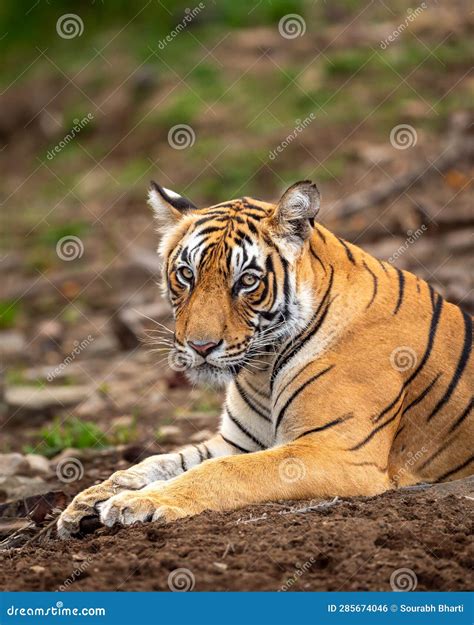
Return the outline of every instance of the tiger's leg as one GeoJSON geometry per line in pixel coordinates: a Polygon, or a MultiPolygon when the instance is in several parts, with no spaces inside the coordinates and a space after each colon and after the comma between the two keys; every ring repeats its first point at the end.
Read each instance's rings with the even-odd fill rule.
{"type": "Polygon", "coordinates": [[[340,495],[372,495],[382,492],[390,487],[388,476],[374,468],[341,462],[340,454],[322,444],[318,441],[294,442],[271,449],[227,458],[220,458],[207,462],[168,482],[153,484],[137,492],[126,491],[109,499],[101,509],[101,521],[110,527],[116,523],[127,525],[137,521],[156,520],[170,521],[182,517],[194,515],[208,509],[217,511],[232,510],[250,504],[283,499],[299,499],[340,495]]]}
{"type": "Polygon", "coordinates": [[[138,490],[154,482],[168,480],[183,473],[209,459],[232,454],[241,453],[240,449],[225,440],[218,434],[205,442],[188,446],[179,451],[166,454],[152,456],[126,470],[121,470],[114,473],[106,480],[85,490],[78,494],[63,512],[58,522],[58,534],[64,538],[80,531],[80,521],[87,516],[98,516],[98,504],[125,490],[130,491],[138,490]]]}

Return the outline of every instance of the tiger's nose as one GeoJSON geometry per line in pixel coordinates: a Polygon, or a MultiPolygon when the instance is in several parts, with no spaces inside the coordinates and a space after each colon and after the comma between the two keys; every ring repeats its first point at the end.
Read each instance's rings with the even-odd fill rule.
{"type": "Polygon", "coordinates": [[[188,345],[193,349],[200,355],[205,358],[222,342],[216,342],[205,340],[195,340],[193,341],[188,341],[188,345]]]}

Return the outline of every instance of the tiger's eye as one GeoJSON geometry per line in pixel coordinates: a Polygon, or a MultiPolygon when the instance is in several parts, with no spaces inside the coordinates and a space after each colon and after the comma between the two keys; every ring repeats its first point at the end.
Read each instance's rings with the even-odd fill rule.
{"type": "Polygon", "coordinates": [[[241,277],[240,281],[243,286],[248,287],[254,286],[257,282],[258,278],[255,274],[247,273],[241,277]]]}
{"type": "Polygon", "coordinates": [[[188,267],[181,267],[178,271],[179,275],[186,281],[188,281],[192,280],[193,276],[193,274],[192,270],[188,267]]]}

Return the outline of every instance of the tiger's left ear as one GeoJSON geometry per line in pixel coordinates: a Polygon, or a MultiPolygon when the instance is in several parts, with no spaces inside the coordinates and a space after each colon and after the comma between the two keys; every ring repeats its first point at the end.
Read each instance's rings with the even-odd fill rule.
{"type": "Polygon", "coordinates": [[[309,236],[320,207],[320,193],[315,183],[305,180],[296,183],[287,189],[277,205],[273,218],[274,225],[278,233],[282,236],[290,238],[295,242],[302,242],[309,236]]]}
{"type": "Polygon", "coordinates": [[[175,224],[189,211],[197,210],[197,208],[189,199],[161,186],[152,180],[148,196],[148,202],[154,211],[155,216],[163,227],[171,226],[175,224]]]}

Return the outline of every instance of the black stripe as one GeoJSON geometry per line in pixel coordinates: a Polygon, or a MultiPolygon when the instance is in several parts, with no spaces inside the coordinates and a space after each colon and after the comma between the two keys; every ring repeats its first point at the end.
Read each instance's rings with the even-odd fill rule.
{"type": "Polygon", "coordinates": [[[307,369],[307,368],[315,363],[315,361],[311,360],[307,363],[307,364],[296,373],[291,379],[291,380],[284,384],[283,389],[282,387],[280,391],[276,397],[273,402],[273,407],[276,407],[281,396],[291,385],[300,374],[307,369]]]}
{"type": "Polygon", "coordinates": [[[221,434],[220,435],[225,442],[244,453],[251,453],[250,451],[242,447],[231,441],[221,434]]]}
{"type": "Polygon", "coordinates": [[[464,340],[462,351],[454,374],[444,396],[440,399],[435,407],[431,412],[427,419],[428,423],[449,400],[456,387],[459,382],[469,359],[472,347],[472,320],[470,316],[462,310],[465,327],[464,340]]]}
{"type": "Polygon", "coordinates": [[[422,359],[417,367],[410,376],[405,383],[405,388],[409,385],[423,368],[427,361],[431,353],[435,338],[437,329],[439,322],[443,304],[443,299],[439,294],[436,303],[435,300],[435,292],[429,284],[430,293],[432,298],[433,314],[428,335],[428,341],[426,349],[422,359]]]}
{"type": "Polygon", "coordinates": [[[185,471],[186,473],[187,469],[184,458],[183,454],[180,452],[179,453],[180,460],[181,462],[181,466],[184,473],[185,471]]]}
{"type": "Polygon", "coordinates": [[[233,379],[237,390],[242,399],[254,412],[267,421],[270,422],[272,421],[271,416],[262,412],[262,409],[265,408],[262,404],[255,399],[254,398],[250,399],[248,393],[241,386],[237,379],[233,379]]]}
{"type": "Polygon", "coordinates": [[[467,406],[460,416],[458,418],[452,425],[449,431],[448,430],[448,434],[454,431],[467,417],[471,411],[473,407],[474,403],[473,398],[471,398],[467,406]]]}
{"type": "Polygon", "coordinates": [[[418,467],[417,466],[417,471],[421,471],[433,461],[438,457],[440,456],[443,451],[455,441],[456,437],[454,437],[449,440],[444,442],[444,444],[442,445],[418,467]]]}
{"type": "Polygon", "coordinates": [[[405,390],[404,384],[395,399],[376,417],[372,418],[372,423],[376,423],[382,419],[386,414],[392,410],[392,409],[398,402],[402,396],[405,390]]]}
{"type": "Polygon", "coordinates": [[[292,357],[297,354],[302,347],[312,338],[314,334],[319,328],[321,324],[317,322],[320,313],[327,301],[329,297],[332,286],[334,274],[334,268],[330,267],[331,274],[330,275],[328,287],[322,299],[308,325],[301,333],[292,339],[288,344],[280,353],[274,365],[271,378],[271,391],[273,388],[274,381],[279,372],[292,357]],[[307,330],[308,334],[303,338],[302,337],[307,330]],[[309,332],[308,328],[313,328],[309,332]],[[312,325],[316,322],[316,326],[312,325]]]}
{"type": "Polygon", "coordinates": [[[387,270],[385,266],[384,262],[377,258],[376,259],[377,261],[381,267],[384,272],[387,273],[387,270]]]}
{"type": "Polygon", "coordinates": [[[326,273],[326,268],[322,261],[316,252],[314,251],[312,246],[310,244],[310,252],[315,259],[317,261],[318,261],[325,273],[326,273]]]}
{"type": "Polygon", "coordinates": [[[206,451],[206,459],[210,459],[212,458],[212,454],[207,445],[205,444],[207,443],[203,443],[202,445],[206,451]]]}
{"type": "Polygon", "coordinates": [[[198,237],[199,236],[204,236],[211,233],[219,231],[219,232],[223,232],[225,231],[224,227],[220,226],[210,226],[206,228],[204,228],[196,233],[198,237]]]}
{"type": "Polygon", "coordinates": [[[323,242],[324,243],[326,243],[326,238],[322,231],[317,227],[314,228],[314,229],[316,233],[320,238],[323,242]]]}
{"type": "Polygon", "coordinates": [[[205,458],[201,450],[198,445],[193,445],[194,448],[198,451],[200,462],[203,462],[205,458]]]}
{"type": "Polygon", "coordinates": [[[317,374],[311,377],[302,384],[297,390],[292,393],[282,408],[279,412],[275,424],[275,432],[276,432],[283,418],[286,411],[295,398],[310,384],[334,368],[335,365],[331,365],[325,369],[317,374]]]}
{"type": "Polygon", "coordinates": [[[378,281],[377,277],[373,271],[368,267],[365,261],[363,261],[363,265],[367,271],[368,271],[371,276],[373,280],[373,293],[371,299],[367,305],[366,308],[367,309],[371,306],[374,301],[377,294],[378,285],[378,281]]]}
{"type": "Polygon", "coordinates": [[[405,425],[401,425],[397,431],[393,439],[393,443],[397,438],[400,434],[401,434],[405,427],[405,425]]]}
{"type": "Polygon", "coordinates": [[[403,403],[393,416],[384,423],[381,424],[376,428],[364,439],[353,447],[349,448],[348,452],[349,451],[354,451],[358,450],[364,446],[379,432],[396,419],[400,412],[403,406],[403,403]]]}
{"type": "Polygon", "coordinates": [[[294,440],[297,440],[305,436],[328,429],[344,422],[354,417],[351,415],[346,415],[348,416],[338,418],[321,426],[316,427],[301,434],[294,440]]]}
{"type": "Polygon", "coordinates": [[[341,244],[344,248],[348,259],[351,263],[355,265],[357,263],[356,262],[352,253],[346,242],[342,239],[338,237],[336,237],[341,244]]]}
{"type": "Polygon", "coordinates": [[[265,446],[250,432],[240,422],[229,410],[228,406],[225,407],[227,414],[232,422],[250,439],[261,449],[265,449],[265,446]]]}
{"type": "Polygon", "coordinates": [[[402,303],[403,299],[405,283],[405,278],[403,272],[401,271],[397,268],[394,269],[397,271],[399,282],[399,290],[398,299],[393,313],[395,316],[398,312],[402,303]]]}
{"type": "Polygon", "coordinates": [[[246,383],[252,391],[266,399],[270,399],[271,395],[265,393],[259,389],[258,389],[250,382],[246,379],[246,383]]]}
{"type": "Polygon", "coordinates": [[[474,455],[469,458],[463,463],[455,468],[451,470],[439,477],[436,481],[439,482],[444,481],[445,479],[467,467],[470,463],[474,461],[474,455]]]}
{"type": "Polygon", "coordinates": [[[403,414],[406,414],[411,408],[415,406],[423,400],[429,392],[433,389],[435,384],[442,374],[439,372],[435,377],[426,387],[419,396],[412,401],[404,410],[403,414]]]}

